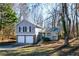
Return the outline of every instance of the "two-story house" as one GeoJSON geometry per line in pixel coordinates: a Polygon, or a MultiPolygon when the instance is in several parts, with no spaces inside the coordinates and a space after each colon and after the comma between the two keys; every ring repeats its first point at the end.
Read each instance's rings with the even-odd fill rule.
{"type": "Polygon", "coordinates": [[[42,29],[41,27],[34,24],[26,20],[23,20],[17,24],[16,27],[16,31],[17,43],[32,44],[35,43],[38,41],[37,38],[37,37],[40,31],[41,33],[42,29]]]}

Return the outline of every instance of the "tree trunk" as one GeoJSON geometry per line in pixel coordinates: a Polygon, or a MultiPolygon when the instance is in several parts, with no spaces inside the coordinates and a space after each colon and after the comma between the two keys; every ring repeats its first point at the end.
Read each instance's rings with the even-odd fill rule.
{"type": "Polygon", "coordinates": [[[71,28],[71,19],[69,18],[67,5],[65,2],[64,7],[65,13],[67,20],[66,20],[68,23],[68,34],[70,38],[71,28]]]}
{"type": "Polygon", "coordinates": [[[73,22],[73,28],[72,26],[73,37],[75,37],[75,33],[74,35],[75,31],[74,27],[75,29],[74,24],[74,19],[73,22]]]}
{"type": "Polygon", "coordinates": [[[76,32],[78,38],[78,24],[77,13],[77,3],[76,5],[76,9],[75,13],[76,19],[76,32]]]}
{"type": "Polygon", "coordinates": [[[69,42],[68,37],[69,37],[68,34],[66,24],[65,17],[67,10],[65,10],[66,8],[66,3],[62,3],[62,23],[64,31],[64,45],[69,45],[68,40],[69,42]]]}

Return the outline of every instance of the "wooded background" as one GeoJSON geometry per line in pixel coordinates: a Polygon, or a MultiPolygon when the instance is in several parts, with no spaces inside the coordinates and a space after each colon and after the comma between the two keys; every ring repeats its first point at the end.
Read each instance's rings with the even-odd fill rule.
{"type": "Polygon", "coordinates": [[[65,42],[66,45],[70,44],[68,42],[69,39],[76,37],[78,40],[79,32],[79,19],[78,21],[79,17],[79,4],[77,3],[54,3],[56,4],[52,3],[51,4],[47,3],[29,3],[31,4],[25,3],[19,3],[15,4],[17,3],[12,4],[4,3],[0,3],[0,40],[3,40],[12,38],[16,37],[15,34],[15,29],[17,22],[21,21],[21,20],[25,19],[32,22],[37,24],[43,27],[44,28],[48,29],[51,28],[55,27],[59,27],[61,31],[60,31],[59,35],[61,40],[61,38],[63,38],[65,42]]]}

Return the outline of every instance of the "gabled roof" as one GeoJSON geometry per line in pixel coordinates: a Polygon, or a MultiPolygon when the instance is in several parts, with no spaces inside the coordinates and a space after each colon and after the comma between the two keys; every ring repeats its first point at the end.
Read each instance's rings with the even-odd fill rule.
{"type": "Polygon", "coordinates": [[[31,22],[27,20],[23,20],[19,22],[16,26],[23,22],[27,22],[30,23],[36,27],[39,28],[43,29],[41,26],[31,22]]]}
{"type": "Polygon", "coordinates": [[[53,27],[53,29],[50,29],[55,32],[60,32],[60,29],[57,27],[53,27]]]}
{"type": "Polygon", "coordinates": [[[60,29],[58,27],[55,27],[47,29],[46,28],[45,32],[60,32],[60,29]]]}

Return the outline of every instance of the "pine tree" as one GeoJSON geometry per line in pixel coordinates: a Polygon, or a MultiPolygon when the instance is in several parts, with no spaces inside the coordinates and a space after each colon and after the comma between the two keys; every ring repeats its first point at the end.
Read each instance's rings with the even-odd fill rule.
{"type": "MultiPolygon", "coordinates": [[[[2,33],[3,34],[6,32],[2,30],[4,30],[8,25],[8,28],[10,28],[12,24],[13,27],[15,24],[16,21],[17,23],[17,19],[16,14],[12,9],[12,8],[11,4],[3,3],[1,3],[0,6],[0,30],[2,33]]],[[[9,32],[11,31],[6,31],[8,32],[9,32]]]]}

